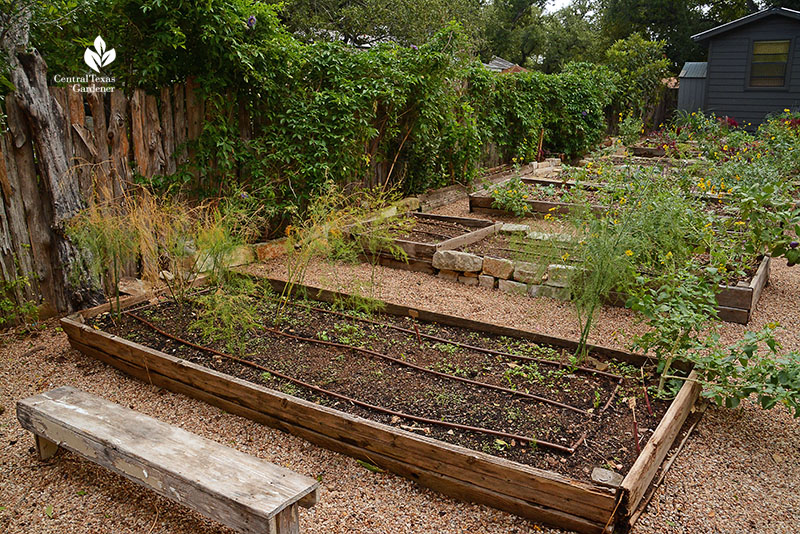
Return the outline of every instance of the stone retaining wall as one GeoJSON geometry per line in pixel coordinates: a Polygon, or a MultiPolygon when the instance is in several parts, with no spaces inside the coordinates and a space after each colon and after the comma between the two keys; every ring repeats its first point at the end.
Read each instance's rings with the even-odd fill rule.
{"type": "MultiPolygon", "coordinates": [[[[497,289],[514,294],[526,294],[533,297],[542,296],[565,300],[569,298],[568,282],[570,273],[575,267],[569,265],[557,264],[545,265],[521,261],[491,257],[484,257],[462,251],[437,251],[433,257],[432,264],[437,276],[441,278],[460,282],[466,285],[497,289]]],[[[518,225],[528,232],[529,227],[521,225],[505,224],[501,228],[501,233],[519,233],[518,225]]]]}

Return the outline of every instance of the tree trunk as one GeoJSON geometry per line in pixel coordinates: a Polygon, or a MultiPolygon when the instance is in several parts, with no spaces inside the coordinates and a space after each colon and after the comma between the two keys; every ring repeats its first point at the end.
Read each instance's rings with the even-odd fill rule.
{"type": "MultiPolygon", "coordinates": [[[[72,154],[67,152],[65,140],[70,134],[64,110],[48,89],[46,64],[38,51],[26,49],[27,35],[16,34],[14,43],[6,39],[2,44],[11,68],[10,78],[16,89],[13,96],[29,129],[36,156],[36,163],[43,187],[39,191],[41,196],[39,200],[46,207],[48,218],[46,231],[50,234],[49,260],[54,292],[52,305],[56,311],[71,311],[94,301],[97,292],[85,278],[77,283],[73,274],[80,273],[81,257],[65,234],[65,227],[69,219],[79,212],[84,205],[80,192],[80,184],[70,171],[70,161],[72,154]]],[[[48,242],[47,236],[31,236],[31,241],[48,242]]]]}

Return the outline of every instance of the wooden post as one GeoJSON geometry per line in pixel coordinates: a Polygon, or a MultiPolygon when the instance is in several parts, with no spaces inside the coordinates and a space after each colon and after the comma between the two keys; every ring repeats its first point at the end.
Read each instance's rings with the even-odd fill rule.
{"type": "Polygon", "coordinates": [[[166,163],[164,172],[169,175],[176,173],[175,146],[175,133],[173,117],[173,108],[170,88],[166,86],[161,88],[160,93],[160,105],[161,109],[160,113],[163,137],[163,147],[166,163]]]}
{"type": "Polygon", "coordinates": [[[100,197],[105,200],[109,200],[116,196],[111,177],[111,164],[108,143],[108,134],[104,100],[104,93],[96,92],[88,93],[88,100],[92,114],[93,122],[92,132],[95,145],[97,149],[94,171],[95,179],[95,189],[101,193],[100,197]]]}
{"type": "Polygon", "coordinates": [[[184,145],[187,140],[187,125],[186,121],[184,93],[185,88],[183,84],[175,84],[173,88],[174,96],[174,141],[177,152],[175,155],[177,165],[185,164],[187,160],[187,156],[186,149],[184,145]]]}
{"type": "Polygon", "coordinates": [[[158,110],[158,104],[155,96],[151,95],[145,95],[145,115],[144,130],[148,162],[148,177],[165,173],[167,165],[162,139],[162,130],[158,110]]]}
{"type": "Polygon", "coordinates": [[[134,160],[138,173],[144,176],[151,176],[148,161],[144,130],[145,114],[145,92],[141,89],[135,89],[130,101],[131,113],[131,131],[133,146],[134,160]]]}
{"type": "Polygon", "coordinates": [[[58,444],[51,441],[39,435],[35,435],[35,439],[36,449],[39,456],[40,460],[46,460],[52,457],[57,452],[59,447],[58,444]]]}
{"type": "Polygon", "coordinates": [[[93,202],[95,194],[93,177],[95,164],[97,157],[97,147],[92,135],[86,126],[83,94],[68,89],[66,90],[70,117],[73,146],[73,153],[72,164],[80,185],[82,197],[87,204],[93,202]]]}
{"type": "Polygon", "coordinates": [[[129,164],[129,157],[130,148],[128,136],[128,101],[123,91],[113,91],[111,95],[111,113],[109,118],[108,135],[111,145],[111,167],[115,197],[120,197],[131,179],[131,172],[129,164]]]}

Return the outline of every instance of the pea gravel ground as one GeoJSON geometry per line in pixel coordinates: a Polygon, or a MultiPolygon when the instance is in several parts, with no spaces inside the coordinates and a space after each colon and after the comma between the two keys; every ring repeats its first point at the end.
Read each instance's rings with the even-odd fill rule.
{"type": "MultiPolygon", "coordinates": [[[[229,414],[201,402],[138,382],[69,348],[66,337],[52,321],[39,334],[20,339],[9,335],[0,336],[0,509],[0,534],[23,533],[203,533],[231,532],[68,452],[44,463],[36,460],[31,436],[17,425],[14,404],[17,399],[66,384],[83,389],[206,437],[322,480],[321,502],[310,511],[301,510],[301,532],[323,534],[350,533],[492,533],[497,534],[558,532],[490,508],[456,501],[387,473],[371,473],[350,458],[319,448],[303,440],[229,414]]],[[[783,408],[764,413],[747,401],[737,410],[709,408],[634,530],[634,534],[721,533],[795,534],[800,531],[800,424],[783,408]]],[[[566,337],[577,337],[577,327],[569,305],[558,301],[513,296],[481,288],[471,288],[423,274],[378,268],[379,297],[409,305],[566,337]]],[[[777,261],[750,326],[755,328],[776,320],[784,326],[779,336],[786,349],[800,350],[800,268],[777,261]]],[[[593,339],[603,344],[622,348],[639,329],[631,312],[609,307],[600,311],[593,339]]],[[[368,278],[369,266],[333,266],[320,261],[310,266],[306,282],[334,289],[352,289],[355,280],[368,278]]],[[[286,275],[280,259],[251,269],[272,276],[286,275]]],[[[744,332],[744,326],[725,324],[722,328],[724,338],[734,340],[744,332]]],[[[441,210],[460,215],[466,210],[463,205],[441,210]]]]}

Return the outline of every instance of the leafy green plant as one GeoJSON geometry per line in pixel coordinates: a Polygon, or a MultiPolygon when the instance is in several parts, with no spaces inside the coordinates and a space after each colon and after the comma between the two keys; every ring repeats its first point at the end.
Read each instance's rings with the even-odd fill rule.
{"type": "Polygon", "coordinates": [[[212,292],[194,297],[196,317],[187,328],[191,331],[198,332],[205,343],[223,342],[226,351],[242,354],[249,338],[246,333],[256,330],[260,324],[260,314],[253,302],[252,296],[256,291],[255,284],[247,277],[238,277],[230,280],[226,288],[219,288],[212,292]]]}
{"type": "Polygon", "coordinates": [[[783,405],[794,412],[794,417],[800,417],[800,353],[794,352],[780,354],[780,346],[774,338],[774,330],[777,325],[771,324],[757,332],[746,332],[742,339],[728,346],[721,345],[717,335],[712,336],[710,343],[711,351],[698,351],[692,354],[691,360],[695,365],[695,370],[703,387],[703,395],[719,405],[734,408],[744,399],[755,396],[762,409],[770,409],[778,405],[783,405]]]}
{"type": "Polygon", "coordinates": [[[522,217],[526,215],[531,211],[527,201],[529,197],[527,186],[522,181],[518,175],[503,183],[491,189],[492,205],[493,208],[513,213],[516,217],[522,217]]]}
{"type": "MultiPolygon", "coordinates": [[[[637,143],[644,132],[644,125],[641,118],[630,113],[624,117],[619,124],[619,137],[625,146],[631,146],[637,143]]],[[[623,117],[622,112],[618,116],[623,117]]]]}
{"type": "Polygon", "coordinates": [[[643,276],[636,278],[640,288],[628,301],[627,305],[647,319],[647,323],[650,328],[647,332],[635,338],[634,347],[642,350],[646,353],[652,350],[658,360],[658,370],[661,374],[658,386],[658,395],[664,394],[664,387],[675,360],[687,361],[689,357],[687,353],[697,349],[700,337],[710,321],[717,318],[716,301],[715,295],[718,290],[718,279],[713,268],[706,269],[705,276],[696,274],[700,270],[697,265],[688,268],[676,270],[655,279],[643,276]]]}

